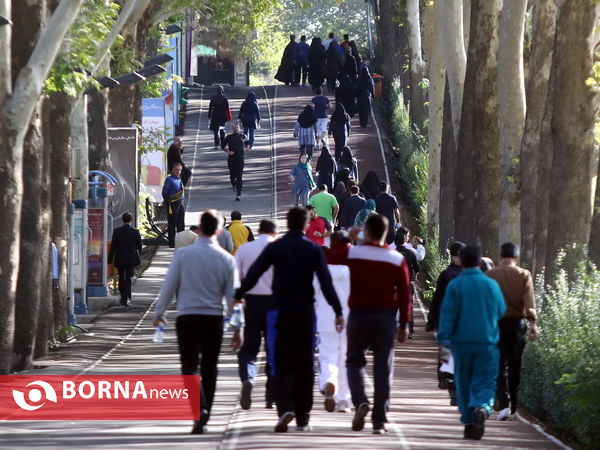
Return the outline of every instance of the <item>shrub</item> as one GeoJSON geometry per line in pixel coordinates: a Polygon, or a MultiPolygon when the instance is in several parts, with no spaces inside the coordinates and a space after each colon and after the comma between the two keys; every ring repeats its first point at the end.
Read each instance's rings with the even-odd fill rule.
{"type": "Polygon", "coordinates": [[[520,400],[523,406],[544,422],[576,439],[587,448],[592,448],[600,439],[600,357],[600,272],[588,264],[580,264],[572,277],[568,277],[561,260],[561,269],[555,283],[546,287],[541,278],[536,281],[536,300],[539,307],[538,323],[541,333],[538,339],[529,343],[524,351],[520,400]]]}

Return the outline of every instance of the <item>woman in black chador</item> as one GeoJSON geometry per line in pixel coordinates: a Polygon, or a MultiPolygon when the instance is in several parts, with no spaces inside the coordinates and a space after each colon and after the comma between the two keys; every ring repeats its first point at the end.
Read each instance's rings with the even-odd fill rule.
{"type": "Polygon", "coordinates": [[[334,92],[336,88],[336,82],[340,69],[340,58],[338,53],[336,49],[337,45],[333,40],[325,54],[326,55],[326,59],[324,71],[324,74],[327,80],[327,85],[330,93],[334,92]]]}
{"type": "Polygon", "coordinates": [[[215,95],[210,100],[208,111],[208,118],[210,122],[209,128],[213,131],[215,148],[219,148],[222,142],[225,138],[225,133],[224,128],[227,121],[227,112],[229,109],[228,99],[224,94],[224,90],[222,86],[217,86],[215,95]]]}
{"type": "Polygon", "coordinates": [[[325,54],[325,50],[321,42],[321,37],[314,37],[309,50],[309,60],[308,79],[314,91],[323,84],[325,78],[324,71],[326,57],[325,54]]]}
{"type": "Polygon", "coordinates": [[[274,78],[279,81],[285,83],[285,85],[293,84],[293,78],[295,63],[294,65],[295,57],[295,48],[297,44],[295,41],[295,35],[291,34],[290,37],[290,42],[286,46],[283,53],[280,65],[276,74],[274,78]]]}
{"type": "Polygon", "coordinates": [[[334,155],[336,161],[339,161],[343,148],[347,145],[347,141],[350,131],[350,118],[345,109],[342,103],[338,102],[337,101],[335,111],[331,116],[329,126],[329,136],[333,136],[335,144],[335,151],[334,155]]]}
{"type": "Polygon", "coordinates": [[[348,115],[352,118],[356,112],[355,89],[354,85],[350,79],[347,75],[340,75],[340,86],[336,89],[335,98],[336,102],[342,103],[348,115]]]}
{"type": "Polygon", "coordinates": [[[317,185],[325,184],[328,188],[328,192],[333,192],[334,182],[335,173],[337,172],[337,166],[334,157],[330,153],[327,146],[323,146],[321,153],[318,159],[316,167],[316,171],[318,174],[318,180],[317,185]]]}
{"type": "Polygon", "coordinates": [[[373,81],[367,67],[363,66],[361,70],[357,84],[357,106],[359,114],[359,118],[360,126],[364,128],[368,125],[368,119],[371,108],[370,99],[373,94],[373,81]]]}

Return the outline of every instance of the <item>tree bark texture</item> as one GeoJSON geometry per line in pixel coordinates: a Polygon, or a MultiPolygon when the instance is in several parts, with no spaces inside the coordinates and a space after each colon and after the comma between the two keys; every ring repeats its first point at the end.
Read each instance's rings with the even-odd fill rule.
{"type": "Polygon", "coordinates": [[[598,7],[595,0],[574,0],[561,3],[558,10],[552,67],[554,87],[552,123],[554,155],[551,168],[550,199],[553,211],[561,212],[552,217],[548,224],[548,236],[546,258],[546,280],[551,281],[556,273],[556,268],[553,263],[558,251],[573,245],[581,247],[588,243],[591,223],[591,169],[594,141],[593,131],[598,109],[598,98],[592,87],[586,85],[586,79],[592,75],[595,27],[598,16],[598,7]]]}
{"type": "Polygon", "coordinates": [[[527,109],[520,156],[521,170],[521,263],[534,271],[534,259],[536,208],[537,199],[539,194],[538,187],[538,181],[541,159],[548,149],[540,147],[542,125],[547,97],[556,22],[556,0],[548,0],[543,2],[537,2],[533,5],[532,12],[531,50],[529,61],[529,71],[526,89],[526,99],[527,109]]]}
{"type": "Polygon", "coordinates": [[[484,253],[493,257],[498,251],[498,239],[499,217],[498,208],[500,197],[500,167],[498,145],[498,130],[496,104],[496,75],[497,69],[496,58],[497,48],[498,14],[499,6],[497,0],[472,0],[471,5],[471,20],[469,46],[458,148],[456,190],[456,227],[455,231],[456,237],[467,242],[476,242],[482,245],[484,253]]]}
{"type": "Polygon", "coordinates": [[[426,93],[421,84],[425,76],[425,63],[422,55],[420,13],[418,0],[407,0],[407,4],[406,13],[408,29],[409,59],[409,78],[410,106],[409,111],[411,122],[419,130],[423,129],[427,115],[426,103],[427,99],[426,93]]]}
{"type": "Polygon", "coordinates": [[[594,210],[591,227],[589,243],[589,253],[590,259],[596,264],[596,268],[600,268],[600,161],[598,161],[594,206],[594,210]]]}
{"type": "Polygon", "coordinates": [[[429,153],[428,190],[427,210],[428,238],[430,239],[434,236],[434,232],[440,223],[440,183],[442,136],[444,116],[444,97],[446,82],[446,73],[443,55],[443,45],[444,37],[441,26],[444,20],[443,13],[443,7],[440,2],[436,2],[428,14],[433,32],[431,37],[429,75],[430,82],[429,89],[429,118],[428,133],[429,153]]]}
{"type": "Polygon", "coordinates": [[[499,140],[501,164],[501,190],[499,243],[512,242],[520,246],[520,200],[521,196],[520,187],[521,174],[520,167],[520,151],[526,113],[523,58],[524,32],[527,0],[515,0],[508,2],[504,2],[500,16],[498,57],[498,77],[497,75],[499,140]]]}
{"type": "Polygon", "coordinates": [[[87,117],[88,121],[89,163],[90,170],[104,170],[107,168],[108,156],[108,135],[107,131],[108,109],[108,92],[105,90],[96,90],[88,95],[88,106],[87,117]]]}
{"type": "Polygon", "coordinates": [[[439,205],[440,251],[444,254],[449,241],[455,238],[455,214],[456,192],[457,158],[457,151],[452,120],[452,116],[448,78],[446,78],[445,83],[443,113],[442,134],[440,164],[440,200],[439,205]]]}
{"type": "MultiPolygon", "coordinates": [[[[402,36],[402,31],[398,25],[402,13],[396,1],[392,0],[380,0],[378,3],[379,7],[378,22],[378,29],[380,37],[379,43],[394,43],[386,47],[386,56],[381,58],[382,71],[387,80],[386,85],[390,85],[394,77],[401,76],[403,71],[402,69],[405,56],[406,44],[406,40],[402,36]]],[[[405,85],[405,77],[402,84],[405,85]]]]}

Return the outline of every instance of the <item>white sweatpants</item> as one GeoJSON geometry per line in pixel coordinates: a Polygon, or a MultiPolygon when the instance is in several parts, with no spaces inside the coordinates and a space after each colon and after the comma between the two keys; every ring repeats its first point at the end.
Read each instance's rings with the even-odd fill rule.
{"type": "Polygon", "coordinates": [[[319,363],[320,367],[319,382],[320,390],[323,390],[327,383],[332,383],[335,387],[335,393],[334,398],[337,403],[345,399],[350,405],[351,397],[347,380],[346,367],[346,355],[347,345],[346,330],[341,333],[334,331],[319,332],[319,363]]]}

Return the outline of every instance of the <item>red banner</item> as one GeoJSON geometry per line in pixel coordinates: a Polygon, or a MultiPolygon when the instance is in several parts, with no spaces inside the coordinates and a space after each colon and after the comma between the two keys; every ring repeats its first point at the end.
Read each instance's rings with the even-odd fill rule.
{"type": "Polygon", "coordinates": [[[199,419],[200,399],[200,378],[196,375],[128,375],[124,376],[104,375],[71,376],[59,375],[0,375],[0,420],[184,420],[199,419]]]}

